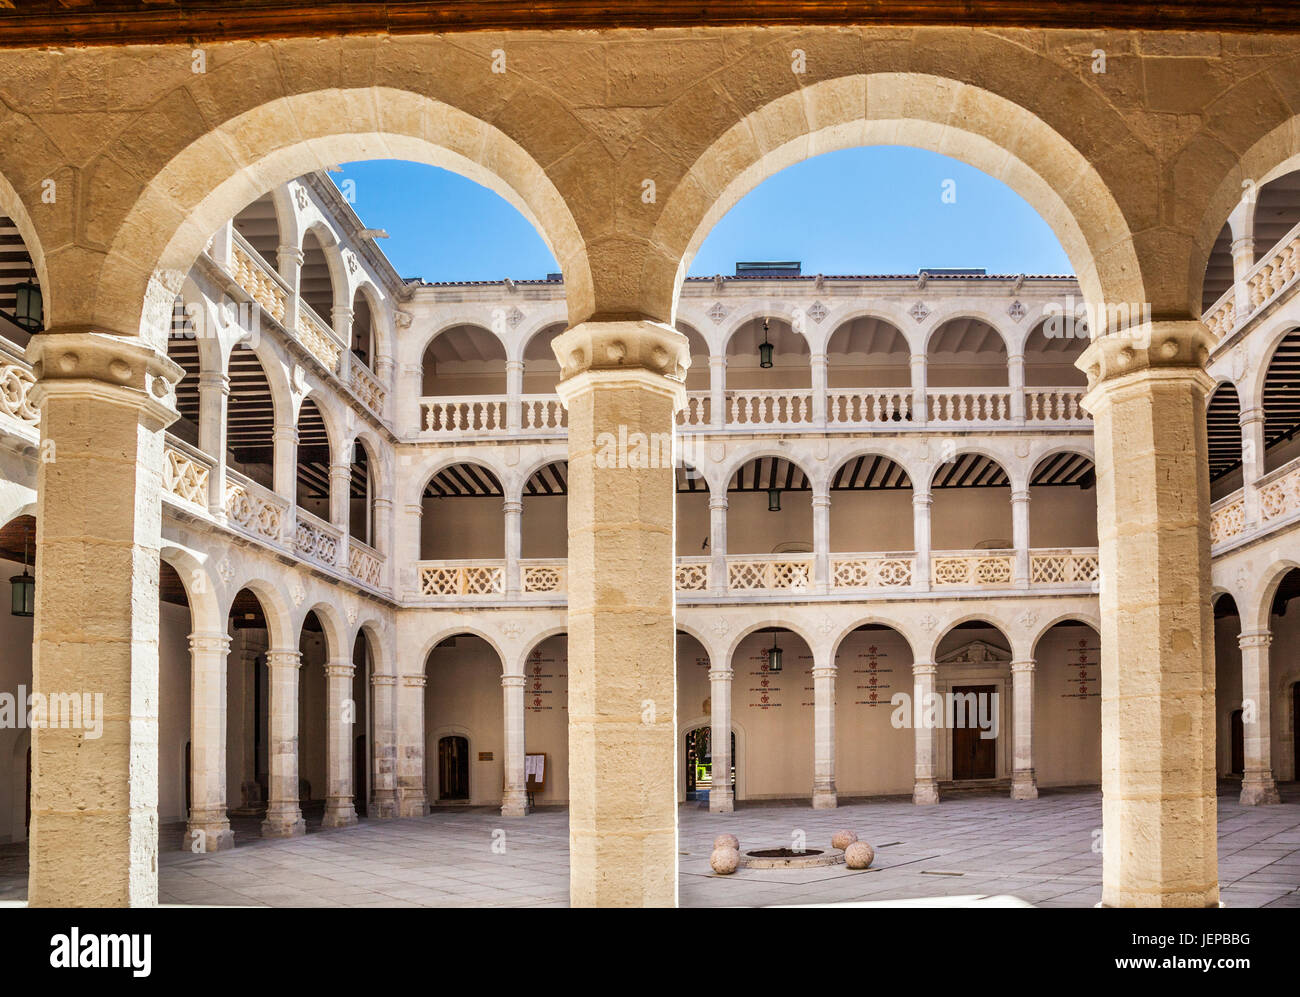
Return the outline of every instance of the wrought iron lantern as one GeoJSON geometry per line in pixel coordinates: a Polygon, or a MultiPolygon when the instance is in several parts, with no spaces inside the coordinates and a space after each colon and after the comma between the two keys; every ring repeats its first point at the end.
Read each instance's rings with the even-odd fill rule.
{"type": "Polygon", "coordinates": [[[32,617],[34,613],[34,597],[35,579],[28,569],[28,541],[30,533],[25,534],[23,571],[20,575],[11,577],[11,614],[20,617],[32,617]]]}
{"type": "Polygon", "coordinates": [[[14,322],[26,331],[33,332],[43,328],[43,299],[41,289],[34,281],[34,268],[28,278],[15,286],[15,305],[14,322]]]}
{"type": "Polygon", "coordinates": [[[763,323],[764,341],[759,345],[760,367],[765,369],[773,367],[773,357],[774,347],[768,340],[768,333],[769,327],[766,318],[763,323]]]}
{"type": "Polygon", "coordinates": [[[782,671],[782,649],[776,644],[776,635],[774,634],[772,647],[768,652],[768,673],[778,673],[782,671]]]}
{"type": "Polygon", "coordinates": [[[781,489],[777,487],[770,487],[767,489],[768,499],[768,512],[777,512],[781,511],[781,489]]]}

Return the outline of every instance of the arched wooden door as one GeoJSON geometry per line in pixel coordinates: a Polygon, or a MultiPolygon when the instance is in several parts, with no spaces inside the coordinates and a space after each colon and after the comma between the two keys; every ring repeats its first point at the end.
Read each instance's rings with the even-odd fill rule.
{"type": "Polygon", "coordinates": [[[467,738],[455,735],[441,737],[438,744],[439,786],[439,799],[444,800],[467,800],[469,796],[469,751],[467,738]]]}

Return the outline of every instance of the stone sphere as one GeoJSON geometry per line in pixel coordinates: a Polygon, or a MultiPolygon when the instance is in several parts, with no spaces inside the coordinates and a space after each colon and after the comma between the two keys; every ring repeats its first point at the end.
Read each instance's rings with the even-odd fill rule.
{"type": "Polygon", "coordinates": [[[855,832],[848,830],[838,830],[832,835],[831,842],[832,847],[836,849],[844,850],[851,844],[858,841],[858,836],[855,832]]]}
{"type": "Polygon", "coordinates": [[[734,834],[721,834],[716,837],[713,844],[714,849],[730,848],[739,850],[739,840],[734,834]]]}
{"type": "Polygon", "coordinates": [[[848,868],[861,870],[869,868],[874,858],[874,849],[867,842],[855,841],[845,849],[845,861],[848,868]]]}
{"type": "Polygon", "coordinates": [[[711,855],[710,864],[715,873],[722,875],[729,875],[735,872],[739,865],[740,853],[738,849],[727,847],[715,848],[711,855]]]}

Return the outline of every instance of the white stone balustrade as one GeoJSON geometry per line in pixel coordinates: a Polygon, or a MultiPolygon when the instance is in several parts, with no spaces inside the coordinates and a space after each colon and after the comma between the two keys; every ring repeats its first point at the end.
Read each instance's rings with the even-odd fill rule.
{"type": "Polygon", "coordinates": [[[1239,489],[1213,502],[1210,508],[1210,540],[1212,549],[1243,542],[1272,532],[1292,522],[1300,513],[1300,456],[1264,475],[1253,485],[1245,486],[1253,490],[1258,498],[1259,520],[1254,522],[1249,521],[1246,489],[1239,489]]]}
{"type": "Polygon", "coordinates": [[[384,560],[383,556],[373,548],[353,537],[348,542],[348,569],[351,576],[363,584],[375,588],[380,588],[382,584],[382,571],[384,560]]]}
{"type": "Polygon", "coordinates": [[[174,438],[168,437],[165,444],[163,470],[163,487],[164,495],[172,496],[205,510],[207,509],[209,480],[212,464],[211,459],[201,452],[174,438]]]}
{"type": "Polygon", "coordinates": [[[809,427],[813,421],[813,402],[811,390],[802,389],[778,389],[769,390],[728,391],[726,403],[727,424],[732,426],[759,427],[809,427]]]}
{"type": "Polygon", "coordinates": [[[1203,322],[1215,336],[1221,339],[1231,334],[1241,325],[1271,302],[1293,283],[1300,271],[1300,223],[1288,232],[1246,272],[1241,281],[1235,283],[1204,313],[1203,322]],[[1249,305],[1249,311],[1239,314],[1236,304],[1238,299],[1238,283],[1245,286],[1244,303],[1249,305]]]}
{"type": "Polygon", "coordinates": [[[387,393],[377,378],[354,356],[350,363],[349,377],[350,385],[353,391],[372,412],[378,415],[382,415],[387,393]]]}
{"type": "Polygon", "coordinates": [[[1099,581],[1099,555],[1096,548],[1063,548],[1059,549],[1035,549],[1030,551],[1030,585],[1060,585],[1077,586],[1099,581]]]}
{"type": "Polygon", "coordinates": [[[228,522],[244,532],[258,539],[280,546],[286,542],[283,534],[290,503],[273,492],[231,469],[227,469],[225,508],[228,522]]]}
{"type": "Polygon", "coordinates": [[[279,323],[285,323],[287,302],[292,293],[278,273],[264,264],[256,250],[232,227],[233,242],[231,248],[232,275],[245,292],[279,323]]]}
{"type": "Polygon", "coordinates": [[[499,435],[508,435],[507,416],[508,399],[504,396],[483,396],[463,400],[436,398],[422,398],[420,402],[424,420],[423,431],[430,435],[459,435],[466,432],[499,435]]]}
{"type": "Polygon", "coordinates": [[[1009,423],[1011,419],[1011,391],[1006,388],[987,389],[942,389],[932,390],[927,393],[927,421],[938,424],[972,424],[1009,423]]]}
{"type": "Polygon", "coordinates": [[[505,560],[487,562],[447,561],[436,562],[426,561],[417,563],[418,591],[420,596],[499,596],[505,593],[505,560]]]}
{"type": "Polygon", "coordinates": [[[859,591],[889,589],[904,589],[913,585],[916,557],[912,554],[887,554],[883,555],[833,555],[831,559],[831,588],[859,591]]]}
{"type": "Polygon", "coordinates": [[[566,561],[562,559],[527,559],[520,562],[522,577],[522,591],[525,595],[564,594],[567,589],[567,578],[566,561]]]}
{"type": "Polygon", "coordinates": [[[831,390],[827,394],[826,422],[830,425],[860,426],[878,424],[887,424],[891,427],[901,422],[910,422],[912,418],[913,395],[911,389],[888,389],[831,390]]]}
{"type": "Polygon", "coordinates": [[[31,404],[30,392],[35,380],[29,365],[22,357],[19,347],[0,337],[0,412],[33,427],[38,426],[40,418],[39,410],[31,404]]]}
{"type": "Polygon", "coordinates": [[[933,556],[931,570],[931,584],[936,587],[967,587],[971,588],[1010,587],[1013,583],[1015,552],[1011,550],[975,550],[971,551],[937,552],[933,556]]]}
{"type": "Polygon", "coordinates": [[[338,566],[340,540],[343,532],[338,528],[315,516],[300,507],[296,512],[295,533],[295,550],[303,557],[332,568],[338,566]]]}

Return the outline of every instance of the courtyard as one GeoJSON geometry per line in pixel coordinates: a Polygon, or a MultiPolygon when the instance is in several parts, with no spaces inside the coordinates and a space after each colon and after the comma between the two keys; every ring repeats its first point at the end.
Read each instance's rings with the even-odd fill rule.
{"type": "MultiPolygon", "coordinates": [[[[1012,801],[999,794],[953,794],[936,807],[917,807],[905,798],[842,802],[836,810],[812,811],[801,801],[744,803],[732,814],[711,814],[692,803],[679,808],[680,904],[684,907],[751,906],[915,901],[919,902],[1048,907],[1090,907],[1101,899],[1101,854],[1093,849],[1101,828],[1101,795],[1095,790],[1045,790],[1037,800],[1012,801]],[[802,830],[808,848],[825,848],[834,829],[851,828],[877,849],[871,870],[853,873],[843,866],[795,871],[743,870],[728,878],[712,874],[708,859],[714,836],[729,832],[739,836],[743,848],[790,846],[802,830]]],[[[363,821],[359,826],[280,841],[256,838],[256,819],[235,820],[237,847],[208,855],[169,850],[160,853],[160,900],[163,904],[300,907],[567,907],[569,882],[567,810],[543,807],[525,819],[503,820],[492,807],[439,807],[427,816],[390,821],[363,821]]],[[[1282,805],[1243,807],[1225,785],[1219,799],[1218,848],[1222,900],[1229,907],[1300,907],[1300,784],[1282,786],[1282,805]]],[[[22,903],[28,890],[24,846],[0,845],[0,904],[22,903]]]]}

